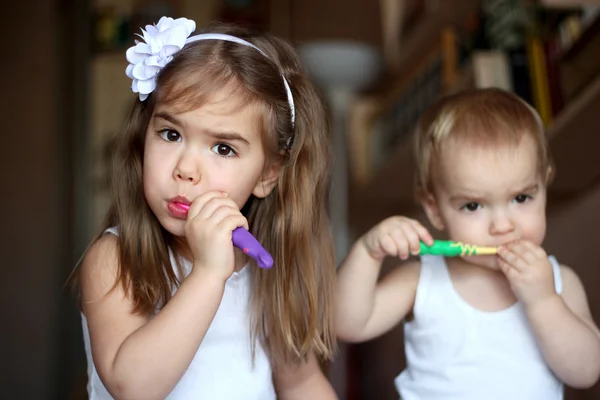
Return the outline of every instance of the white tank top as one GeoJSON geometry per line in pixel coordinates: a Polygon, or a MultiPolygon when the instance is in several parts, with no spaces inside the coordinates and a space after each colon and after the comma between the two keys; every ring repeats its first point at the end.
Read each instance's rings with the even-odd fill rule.
{"type": "MultiPolygon", "coordinates": [[[[486,312],[476,309],[463,300],[453,287],[445,259],[439,256],[422,256],[421,261],[421,270],[414,307],[414,320],[405,323],[404,327],[407,367],[394,381],[402,400],[559,400],[563,398],[563,386],[546,364],[536,342],[521,304],[518,302],[506,309],[496,312],[486,312]]],[[[553,256],[549,258],[553,268],[556,293],[562,293],[562,284],[559,265],[553,256]]]]}
{"type": "MultiPolygon", "coordinates": [[[[233,400],[243,399],[262,400],[276,400],[270,363],[261,343],[256,343],[254,363],[252,361],[248,318],[249,316],[250,279],[247,266],[238,272],[234,272],[226,283],[223,297],[217,312],[207,332],[190,365],[167,399],[172,400],[206,399],[233,400]]],[[[90,400],[107,400],[112,399],[100,379],[93,362],[86,316],[82,315],[83,334],[88,367],[88,394],[90,400]]],[[[191,264],[185,260],[183,267],[185,276],[191,271],[191,264]]],[[[175,265],[172,252],[170,256],[172,265],[175,265]]],[[[117,234],[116,229],[112,228],[108,232],[117,234]]]]}

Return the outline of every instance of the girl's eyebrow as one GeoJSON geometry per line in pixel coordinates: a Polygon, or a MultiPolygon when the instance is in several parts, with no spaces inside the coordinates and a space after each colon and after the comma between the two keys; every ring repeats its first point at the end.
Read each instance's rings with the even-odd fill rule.
{"type": "Polygon", "coordinates": [[[154,118],[158,118],[163,119],[175,125],[182,127],[185,125],[182,121],[173,115],[163,111],[159,111],[161,112],[157,112],[154,114],[154,118]]]}
{"type": "MultiPolygon", "coordinates": [[[[231,131],[231,132],[226,131],[220,132],[209,130],[204,130],[207,134],[218,140],[238,142],[241,142],[246,145],[250,145],[250,142],[240,134],[236,132],[231,131]]],[[[159,119],[157,118],[163,119],[177,126],[182,127],[186,125],[184,121],[167,112],[162,111],[154,113],[154,118],[159,119]]]]}
{"type": "Polygon", "coordinates": [[[227,141],[240,142],[244,144],[249,146],[250,142],[240,134],[236,132],[220,132],[209,130],[205,130],[206,133],[218,140],[227,141]]]}

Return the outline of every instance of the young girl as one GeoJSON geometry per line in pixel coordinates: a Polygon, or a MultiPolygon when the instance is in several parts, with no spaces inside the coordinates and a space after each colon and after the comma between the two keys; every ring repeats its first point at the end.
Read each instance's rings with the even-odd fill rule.
{"type": "Polygon", "coordinates": [[[216,27],[207,34],[188,37],[195,28],[193,20],[162,18],[156,26],[147,26],[140,43],[126,51],[133,91],[139,93],[124,131],[118,136],[112,171],[112,193],[115,197],[102,231],[86,253],[78,272],[89,378],[88,387],[90,399],[131,398],[156,399],[325,399],[336,398],[317,361],[331,358],[334,348],[330,301],[334,277],[333,252],[326,210],[330,160],[326,120],[320,99],[302,71],[293,48],[278,39],[227,26],[216,27]],[[263,269],[232,245],[232,232],[239,227],[247,228],[274,257],[272,269],[263,269]]]}
{"type": "Polygon", "coordinates": [[[539,117],[528,105],[512,94],[495,89],[485,89],[451,96],[439,102],[420,121],[416,134],[417,187],[420,200],[432,225],[447,232],[449,239],[470,244],[499,247],[499,255],[450,258],[423,255],[419,261],[409,261],[377,282],[381,261],[386,255],[405,259],[420,252],[420,241],[432,245],[432,236],[419,222],[403,217],[392,217],[383,221],[358,240],[339,271],[337,294],[337,332],[341,339],[359,342],[379,336],[404,319],[407,368],[394,381],[403,400],[469,399],[556,400],[563,398],[562,382],[574,387],[590,387],[600,376],[600,334],[592,319],[583,286],[574,271],[547,256],[541,247],[546,231],[546,188],[552,174],[548,145],[539,117]]]}

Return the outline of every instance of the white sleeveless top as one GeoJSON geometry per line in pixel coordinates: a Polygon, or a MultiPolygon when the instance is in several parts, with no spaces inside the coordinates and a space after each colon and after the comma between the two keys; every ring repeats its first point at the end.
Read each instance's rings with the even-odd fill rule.
{"type": "MultiPolygon", "coordinates": [[[[275,400],[276,396],[273,384],[270,362],[262,346],[257,342],[255,349],[254,365],[252,362],[248,315],[250,291],[250,279],[247,266],[238,272],[234,272],[226,283],[223,297],[217,312],[207,332],[190,365],[167,399],[172,400],[206,399],[211,400],[236,400],[240,399],[275,400]]],[[[87,320],[82,313],[83,334],[88,367],[88,382],[87,387],[90,400],[108,400],[112,398],[99,378],[93,362],[87,320]]],[[[185,276],[190,273],[192,267],[189,261],[185,261],[183,267],[185,276]]],[[[106,231],[117,235],[116,229],[112,228],[106,231]]],[[[173,256],[171,252],[171,264],[175,265],[173,256]]]]}
{"type": "MultiPolygon", "coordinates": [[[[546,364],[539,349],[522,306],[519,302],[506,309],[495,312],[486,312],[476,309],[463,300],[453,287],[445,259],[439,256],[422,256],[420,275],[414,307],[414,320],[405,322],[404,329],[407,367],[394,381],[402,400],[559,400],[563,398],[563,386],[546,364]]],[[[559,265],[554,257],[549,257],[554,272],[555,290],[559,294],[563,291],[559,265]]]]}

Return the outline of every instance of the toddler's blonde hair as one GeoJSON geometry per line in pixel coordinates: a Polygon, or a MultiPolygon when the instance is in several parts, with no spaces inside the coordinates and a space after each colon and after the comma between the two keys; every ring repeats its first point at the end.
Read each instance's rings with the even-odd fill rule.
{"type": "Polygon", "coordinates": [[[415,186],[417,197],[421,200],[426,193],[433,193],[434,173],[436,162],[447,143],[452,142],[477,146],[518,145],[524,137],[531,137],[537,149],[539,171],[545,182],[549,184],[553,171],[553,165],[544,128],[538,113],[528,104],[515,94],[496,88],[487,88],[464,91],[444,97],[436,103],[422,116],[417,124],[414,136],[414,155],[416,167],[415,186]]]}

